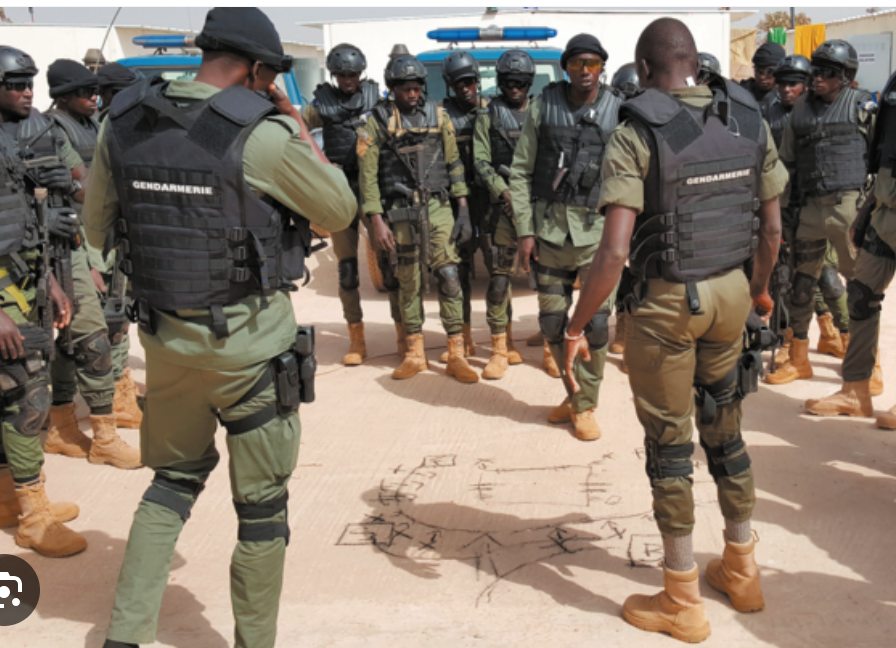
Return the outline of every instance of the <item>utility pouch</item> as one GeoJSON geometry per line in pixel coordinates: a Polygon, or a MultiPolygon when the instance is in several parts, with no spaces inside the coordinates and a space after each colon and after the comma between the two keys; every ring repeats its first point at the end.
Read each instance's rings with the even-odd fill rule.
{"type": "Polygon", "coordinates": [[[587,189],[593,188],[599,179],[601,170],[599,165],[596,160],[590,160],[581,177],[580,186],[587,189]]]}
{"type": "Polygon", "coordinates": [[[579,150],[575,155],[568,181],[570,186],[575,187],[581,184],[584,188],[583,180],[585,172],[588,166],[589,158],[589,154],[587,150],[579,150]]]}
{"type": "Polygon", "coordinates": [[[295,352],[291,349],[276,357],[272,360],[277,398],[278,412],[282,417],[297,410],[301,401],[300,366],[300,361],[295,352]]]}
{"type": "Polygon", "coordinates": [[[300,365],[299,369],[301,390],[300,403],[312,403],[315,399],[315,376],[317,365],[315,354],[315,330],[313,326],[298,326],[294,350],[299,359],[300,365]]]}
{"type": "Polygon", "coordinates": [[[157,331],[157,324],[154,312],[145,299],[138,299],[131,310],[130,317],[132,321],[137,323],[141,331],[150,335],[155,335],[157,331]]]}
{"type": "Polygon", "coordinates": [[[737,375],[737,385],[738,395],[742,398],[751,393],[759,392],[759,379],[762,372],[762,357],[758,350],[750,349],[744,351],[738,360],[737,375]]]}
{"type": "Polygon", "coordinates": [[[395,209],[388,211],[386,215],[391,223],[394,224],[402,222],[408,222],[415,223],[419,222],[423,210],[423,206],[411,206],[395,209]]]}

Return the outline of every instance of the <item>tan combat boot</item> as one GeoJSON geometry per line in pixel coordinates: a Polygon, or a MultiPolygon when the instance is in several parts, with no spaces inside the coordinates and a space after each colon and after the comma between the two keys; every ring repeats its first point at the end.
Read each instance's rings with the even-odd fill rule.
{"type": "Polygon", "coordinates": [[[452,336],[448,336],[447,342],[448,346],[448,357],[446,371],[447,376],[454,376],[460,383],[475,383],[479,381],[479,376],[474,369],[469,366],[464,355],[465,346],[463,335],[457,334],[452,336]]]}
{"type": "Polygon", "coordinates": [[[833,317],[831,313],[827,312],[817,317],[817,321],[820,329],[820,336],[817,350],[821,354],[827,354],[842,359],[845,354],[845,350],[843,346],[840,333],[833,324],[833,317]]]}
{"type": "Polygon", "coordinates": [[[140,451],[129,446],[118,434],[116,430],[116,424],[114,415],[90,415],[94,438],[88,458],[89,463],[99,465],[108,464],[120,469],[129,470],[142,467],[140,451]]]}
{"type": "Polygon", "coordinates": [[[543,332],[539,331],[529,337],[526,341],[526,345],[530,347],[536,347],[544,345],[544,338],[542,333],[543,332]]]}
{"type": "Polygon", "coordinates": [[[784,339],[780,348],[775,352],[775,360],[776,368],[781,367],[790,360],[793,336],[793,332],[791,328],[787,328],[784,335],[784,339]]]}
{"type": "Polygon", "coordinates": [[[709,585],[719,592],[726,594],[737,611],[745,613],[762,611],[765,606],[760,580],[760,575],[755,558],[755,541],[751,539],[748,543],[733,543],[726,540],[722,559],[711,560],[706,568],[706,578],[709,585]]]}
{"type": "Polygon", "coordinates": [[[874,410],[869,389],[869,380],[854,382],[844,382],[841,390],[827,397],[820,399],[810,399],[805,402],[804,407],[810,413],[821,416],[831,416],[846,415],[854,417],[874,417],[874,410]]]}
{"type": "MultiPolygon", "coordinates": [[[[475,355],[476,347],[472,339],[471,324],[464,323],[462,326],[462,330],[464,353],[464,357],[471,357],[475,355]]],[[[447,363],[449,359],[450,351],[446,349],[440,356],[440,363],[447,363]]]]}
{"type": "Polygon", "coordinates": [[[404,326],[401,322],[395,322],[396,334],[397,338],[396,339],[398,355],[403,358],[406,356],[408,351],[407,336],[404,326]]]}
{"type": "MultiPolygon", "coordinates": [[[[0,473],[0,528],[6,528],[18,525],[22,510],[15,492],[15,483],[8,468],[1,468],[0,473]]],[[[77,518],[80,511],[78,505],[67,502],[49,503],[51,515],[58,521],[63,523],[77,518]]],[[[41,484],[46,482],[45,473],[41,471],[40,478],[41,484]]]]}
{"type": "Polygon", "coordinates": [[[689,643],[700,643],[711,635],[710,625],[706,616],[706,610],[699,591],[699,572],[696,564],[691,570],[684,572],[670,570],[664,566],[664,590],[652,596],[640,595],[633,595],[627,598],[623,606],[623,616],[626,621],[637,628],[652,632],[668,632],[673,638],[689,643]]]}
{"type": "Polygon", "coordinates": [[[87,542],[84,537],[65,526],[53,516],[45,492],[43,482],[38,478],[31,482],[15,485],[15,492],[22,512],[19,518],[18,532],[15,537],[16,544],[24,548],[30,548],[47,557],[63,557],[78,553],[87,547],[87,542]]]}
{"type": "Polygon", "coordinates": [[[617,312],[616,317],[615,333],[614,340],[608,351],[614,354],[623,354],[625,347],[625,326],[627,314],[623,312],[617,312]]]}
{"type": "Polygon", "coordinates": [[[425,354],[423,333],[407,335],[406,341],[407,351],[404,357],[402,364],[393,371],[392,378],[400,380],[412,378],[418,373],[429,369],[425,354]]]}
{"type": "Polygon", "coordinates": [[[343,359],[344,366],[353,366],[360,365],[367,356],[367,350],[364,332],[364,326],[363,322],[353,323],[348,325],[350,337],[350,349],[343,359]]]}
{"type": "Polygon", "coordinates": [[[492,347],[490,360],[482,373],[483,378],[491,380],[497,380],[503,378],[508,368],[507,334],[492,335],[492,347]]]}
{"type": "Polygon", "coordinates": [[[75,412],[75,403],[67,403],[60,405],[52,405],[50,409],[50,426],[44,449],[44,453],[59,454],[75,458],[83,458],[87,457],[91,448],[91,440],[80,431],[75,412]]]}
{"type": "Polygon", "coordinates": [[[547,340],[545,340],[543,344],[543,369],[551,378],[560,378],[560,370],[552,354],[547,340]]]}
{"type": "Polygon", "coordinates": [[[872,396],[878,396],[882,394],[884,390],[883,375],[882,368],[880,364],[880,351],[878,347],[876,359],[869,385],[869,391],[872,396]]]}
{"type": "Polygon", "coordinates": [[[115,417],[117,427],[139,429],[142,422],[143,413],[137,402],[138,391],[132,377],[130,368],[126,368],[121,377],[115,384],[115,395],[113,403],[113,413],[115,417]]]}
{"type": "Polygon", "coordinates": [[[878,415],[876,422],[877,427],[890,430],[896,430],[896,405],[895,405],[886,412],[878,415]]]}
{"type": "Polygon", "coordinates": [[[799,379],[809,379],[813,377],[813,370],[808,358],[809,339],[803,340],[796,338],[792,339],[791,357],[786,363],[779,367],[774,374],[770,373],[765,376],[765,382],[774,385],[787,384],[799,379]]]}
{"type": "Polygon", "coordinates": [[[563,424],[571,422],[572,418],[570,404],[570,398],[567,396],[561,404],[552,409],[547,418],[548,422],[552,424],[563,424]]]}
{"type": "Polygon", "coordinates": [[[508,322],[506,332],[508,359],[508,365],[514,365],[521,364],[523,361],[522,356],[516,348],[513,339],[512,324],[508,322]]]}
{"type": "Polygon", "coordinates": [[[576,438],[583,441],[588,441],[600,439],[601,435],[601,431],[594,417],[595,407],[581,412],[575,412],[570,407],[571,420],[574,426],[576,438]]]}

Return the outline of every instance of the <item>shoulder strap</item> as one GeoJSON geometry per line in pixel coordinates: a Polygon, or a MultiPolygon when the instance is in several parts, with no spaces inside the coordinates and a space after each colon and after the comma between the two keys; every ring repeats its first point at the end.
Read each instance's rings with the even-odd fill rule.
{"type": "Polygon", "coordinates": [[[109,114],[110,118],[114,120],[122,115],[141,102],[146,96],[149,91],[151,84],[151,79],[145,78],[118,93],[113,99],[110,105],[109,114]]]}
{"type": "Polygon", "coordinates": [[[217,113],[235,124],[243,127],[251,125],[267,115],[278,113],[277,109],[270,100],[241,86],[231,86],[214,95],[209,102],[209,107],[217,113]]]}

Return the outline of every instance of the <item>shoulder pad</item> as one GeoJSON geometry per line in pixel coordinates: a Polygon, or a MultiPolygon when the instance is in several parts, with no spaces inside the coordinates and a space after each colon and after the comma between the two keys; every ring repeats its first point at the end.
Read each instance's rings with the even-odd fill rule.
{"type": "Polygon", "coordinates": [[[110,118],[115,119],[123,114],[141,102],[145,99],[152,84],[150,79],[144,78],[115,95],[110,105],[109,112],[110,118]]]}
{"type": "Polygon", "coordinates": [[[684,108],[668,94],[654,89],[643,89],[627,101],[621,104],[619,111],[620,122],[629,117],[634,117],[653,126],[661,126],[668,123],[684,108]]]}
{"type": "Polygon", "coordinates": [[[270,100],[241,86],[231,86],[214,95],[209,102],[209,106],[217,113],[236,124],[242,126],[247,126],[257,121],[264,116],[273,112],[279,112],[270,100]]]}
{"type": "Polygon", "coordinates": [[[726,88],[730,98],[750,108],[753,108],[759,111],[759,105],[752,93],[743,87],[729,80],[726,80],[726,88]]]}

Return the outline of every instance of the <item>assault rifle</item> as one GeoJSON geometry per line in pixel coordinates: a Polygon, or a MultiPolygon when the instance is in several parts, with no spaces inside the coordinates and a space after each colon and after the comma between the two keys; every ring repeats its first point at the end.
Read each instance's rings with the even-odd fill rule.
{"type": "Polygon", "coordinates": [[[773,270],[769,283],[769,291],[774,303],[773,313],[769,325],[770,330],[775,339],[771,347],[771,356],[769,364],[769,373],[775,374],[776,370],[776,352],[783,344],[786,330],[789,326],[789,314],[786,304],[786,298],[791,289],[792,269],[788,262],[789,257],[788,242],[783,242],[779,251],[779,258],[773,270]]]}
{"type": "Polygon", "coordinates": [[[857,249],[861,249],[863,245],[871,220],[872,213],[876,205],[875,188],[876,176],[872,176],[870,183],[866,185],[861,194],[857,208],[857,215],[854,224],[854,232],[853,243],[857,249]]]}
{"type": "Polygon", "coordinates": [[[114,255],[110,283],[104,306],[104,314],[112,344],[119,344],[127,330],[130,319],[127,314],[128,300],[126,296],[127,280],[125,275],[121,268],[122,261],[121,256],[121,243],[109,253],[114,255]]]}
{"type": "Polygon", "coordinates": [[[36,292],[36,306],[38,310],[39,327],[47,336],[48,341],[46,355],[46,360],[53,362],[55,354],[55,345],[52,344],[54,323],[53,304],[51,297],[50,279],[51,267],[49,244],[49,234],[47,214],[47,188],[37,188],[34,192],[38,231],[40,254],[38,261],[36,292]]]}
{"type": "Polygon", "coordinates": [[[413,162],[405,164],[414,173],[417,189],[413,190],[401,183],[394,183],[393,191],[404,196],[407,200],[407,207],[389,211],[387,215],[391,223],[409,222],[414,232],[415,241],[418,249],[418,260],[425,293],[429,293],[430,288],[429,269],[430,264],[431,230],[428,207],[430,197],[430,193],[425,187],[425,180],[426,170],[423,158],[424,149],[423,144],[400,148],[398,152],[399,157],[410,156],[413,162]]]}

